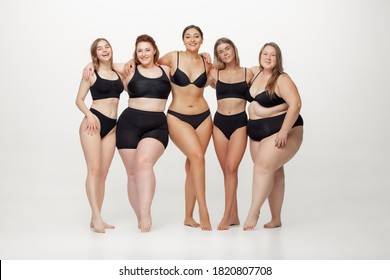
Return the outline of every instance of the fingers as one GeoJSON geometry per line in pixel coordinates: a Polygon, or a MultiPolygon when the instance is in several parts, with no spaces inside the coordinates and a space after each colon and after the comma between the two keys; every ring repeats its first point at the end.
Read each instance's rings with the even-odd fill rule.
{"type": "Polygon", "coordinates": [[[275,147],[280,148],[284,148],[286,146],[287,140],[288,139],[278,138],[278,136],[275,140],[275,147]]]}
{"type": "Polygon", "coordinates": [[[94,136],[98,131],[98,127],[95,125],[87,125],[86,130],[87,135],[94,136]]]}

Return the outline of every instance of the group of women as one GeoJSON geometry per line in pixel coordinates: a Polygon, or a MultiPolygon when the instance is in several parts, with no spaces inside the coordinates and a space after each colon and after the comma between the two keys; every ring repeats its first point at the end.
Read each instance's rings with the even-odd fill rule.
{"type": "Polygon", "coordinates": [[[240,224],[237,202],[238,169],[247,145],[247,135],[250,140],[250,152],[254,164],[253,173],[252,200],[249,211],[242,230],[250,230],[256,227],[261,207],[268,197],[272,220],[263,227],[272,228],[281,226],[281,211],[284,194],[284,164],[290,160],[299,149],[303,135],[303,121],[300,115],[301,100],[297,89],[291,78],[283,71],[281,50],[276,43],[266,43],[260,51],[258,67],[246,68],[241,66],[237,49],[234,43],[228,38],[220,38],[215,43],[213,65],[198,53],[203,41],[203,32],[198,26],[189,25],[181,33],[186,50],[170,52],[161,57],[154,39],[148,35],[141,35],[136,39],[134,57],[126,64],[113,63],[112,49],[107,39],[99,38],[91,46],[92,65],[86,67],[76,100],[76,104],[85,116],[80,126],[80,138],[87,166],[86,190],[92,212],[90,227],[96,232],[104,233],[107,228],[114,228],[103,220],[101,214],[106,178],[116,146],[126,169],[128,180],[128,198],[137,218],[139,230],[149,232],[152,226],[151,207],[156,185],[156,180],[153,167],[164,152],[170,138],[186,157],[185,168],[185,225],[208,231],[212,229],[206,201],[205,155],[211,136],[224,177],[225,197],[224,214],[217,228],[223,231],[240,224]],[[210,85],[216,90],[217,109],[213,118],[203,94],[205,88],[210,85]],[[124,89],[129,93],[128,105],[116,122],[119,96],[124,89]],[[89,90],[93,101],[89,110],[84,101],[89,90]],[[199,224],[194,217],[194,210],[197,202],[199,213],[199,224]],[[167,99],[172,91],[172,101],[165,114],[167,99]],[[246,112],[247,100],[249,104],[246,112]]]}

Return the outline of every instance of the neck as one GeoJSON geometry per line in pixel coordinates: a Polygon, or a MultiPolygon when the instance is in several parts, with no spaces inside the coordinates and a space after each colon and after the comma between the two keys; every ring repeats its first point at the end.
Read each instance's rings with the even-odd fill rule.
{"type": "Polygon", "coordinates": [[[185,54],[191,57],[195,58],[199,57],[199,53],[197,49],[197,51],[193,51],[186,49],[184,52],[185,54]]]}
{"type": "Polygon", "coordinates": [[[142,64],[139,65],[139,66],[146,69],[150,69],[154,67],[155,66],[154,62],[150,62],[152,63],[142,64]]]}
{"type": "Polygon", "coordinates": [[[227,70],[232,71],[236,70],[240,68],[241,67],[237,66],[235,62],[230,62],[232,63],[225,64],[225,69],[223,70],[227,70]]]}
{"type": "Polygon", "coordinates": [[[107,62],[103,63],[100,63],[99,66],[99,70],[106,71],[111,70],[110,64],[107,62]]]}
{"type": "Polygon", "coordinates": [[[270,76],[271,76],[273,72],[272,69],[264,69],[261,71],[265,74],[263,75],[270,76]]]}

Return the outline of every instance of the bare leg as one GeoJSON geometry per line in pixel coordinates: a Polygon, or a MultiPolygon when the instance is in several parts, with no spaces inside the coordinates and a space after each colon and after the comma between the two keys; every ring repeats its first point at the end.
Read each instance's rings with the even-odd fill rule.
{"type": "Polygon", "coordinates": [[[253,180],[252,201],[250,209],[243,228],[245,230],[250,230],[256,227],[261,207],[271,192],[274,185],[275,176],[275,172],[280,168],[294,156],[298,150],[302,141],[303,133],[303,127],[299,126],[290,130],[288,141],[285,147],[280,149],[276,148],[274,144],[276,136],[276,134],[270,136],[264,139],[259,142],[251,140],[251,153],[254,164],[253,180]]]}
{"type": "Polygon", "coordinates": [[[266,224],[264,224],[264,228],[273,228],[282,226],[281,217],[281,213],[284,196],[285,189],[284,170],[283,165],[282,167],[278,169],[275,173],[274,181],[274,185],[271,192],[268,197],[268,201],[271,212],[271,217],[272,215],[271,221],[266,224]]]}
{"type": "Polygon", "coordinates": [[[137,217],[138,225],[139,227],[140,221],[140,208],[138,198],[138,189],[136,188],[135,179],[135,173],[136,163],[135,159],[136,153],[136,149],[120,149],[119,152],[120,155],[126,170],[128,180],[127,183],[128,199],[133,209],[136,216],[137,217]]]}
{"type": "Polygon", "coordinates": [[[205,162],[204,157],[211,135],[212,124],[211,117],[207,119],[198,127],[196,131],[188,124],[168,114],[168,124],[170,136],[173,141],[180,150],[185,154],[189,161],[189,174],[188,179],[190,183],[188,184],[194,191],[196,199],[198,203],[200,222],[200,226],[202,230],[211,230],[211,226],[206,203],[205,190],[205,162]]]}
{"type": "Polygon", "coordinates": [[[150,138],[145,138],[138,143],[136,158],[136,166],[135,179],[136,187],[138,191],[138,196],[140,215],[140,221],[139,225],[141,232],[149,232],[152,226],[151,209],[152,201],[154,196],[156,185],[156,181],[155,174],[153,168],[158,159],[160,158],[164,151],[164,147],[162,143],[156,139],[150,138]]]}
{"type": "MultiPolygon", "coordinates": [[[[115,129],[114,129],[102,139],[101,144],[101,176],[102,176],[100,180],[101,184],[98,189],[98,204],[101,213],[102,210],[103,203],[105,192],[105,184],[111,163],[114,156],[115,150],[115,129]]],[[[106,228],[110,229],[114,229],[114,226],[103,221],[106,228]]]]}
{"type": "Polygon", "coordinates": [[[93,230],[99,233],[105,233],[105,226],[103,221],[101,217],[99,201],[99,193],[98,189],[102,184],[99,180],[102,178],[101,173],[101,140],[99,134],[92,135],[88,135],[85,131],[86,131],[86,123],[85,118],[81,123],[79,132],[80,136],[80,139],[84,154],[87,166],[86,191],[88,200],[91,208],[92,214],[90,225],[93,230]]]}
{"type": "Polygon", "coordinates": [[[221,221],[217,229],[220,230],[228,230],[230,225],[239,225],[237,200],[238,170],[239,165],[245,152],[247,140],[246,132],[246,128],[239,128],[231,137],[229,141],[218,128],[214,127],[213,136],[215,149],[224,175],[225,197],[225,210],[221,221]]]}
{"type": "Polygon", "coordinates": [[[193,217],[194,207],[195,209],[196,198],[193,187],[191,185],[191,180],[190,175],[191,177],[190,168],[190,162],[187,157],[185,165],[186,174],[185,187],[185,216],[184,225],[192,227],[199,227],[200,225],[193,217]]]}

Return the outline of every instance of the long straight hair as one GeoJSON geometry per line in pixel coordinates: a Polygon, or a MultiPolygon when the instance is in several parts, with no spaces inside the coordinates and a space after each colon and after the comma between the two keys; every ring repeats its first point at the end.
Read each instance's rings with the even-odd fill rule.
{"type": "Polygon", "coordinates": [[[235,55],[235,62],[238,67],[240,66],[240,61],[237,48],[233,42],[229,39],[225,37],[222,37],[217,40],[214,45],[214,66],[217,70],[221,70],[225,68],[226,66],[224,62],[222,62],[218,55],[217,48],[220,44],[224,44],[224,43],[229,45],[234,49],[235,55]]]}
{"type": "Polygon", "coordinates": [[[282,53],[280,48],[277,44],[273,42],[269,42],[269,43],[264,44],[259,53],[259,58],[260,72],[264,70],[263,66],[261,64],[261,57],[265,47],[270,46],[274,48],[276,52],[276,66],[273,68],[271,76],[268,81],[266,85],[265,89],[267,93],[270,98],[274,97],[275,90],[277,81],[280,75],[285,73],[283,69],[282,53]]]}

